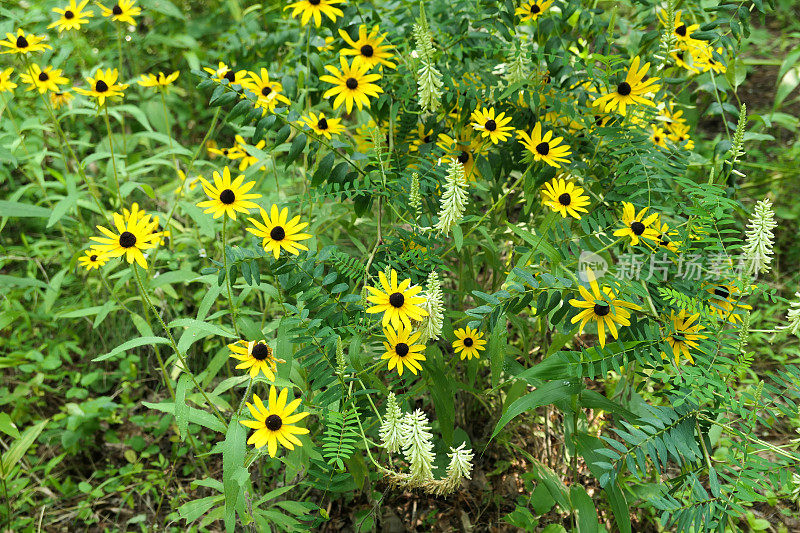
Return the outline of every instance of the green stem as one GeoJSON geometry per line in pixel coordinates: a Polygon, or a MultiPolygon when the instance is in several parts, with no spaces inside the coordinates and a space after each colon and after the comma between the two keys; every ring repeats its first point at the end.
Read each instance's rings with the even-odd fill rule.
{"type": "Polygon", "coordinates": [[[123,205],[119,183],[114,150],[108,110],[107,104],[103,104],[104,112],[104,120],[107,128],[109,144],[111,155],[112,165],[119,203],[120,205],[120,209],[122,209],[123,205]]]}
{"type": "Polygon", "coordinates": [[[233,328],[239,338],[241,335],[237,325],[236,306],[232,294],[231,282],[230,277],[230,272],[228,268],[227,251],[227,240],[226,229],[228,217],[227,213],[223,217],[222,240],[222,251],[228,297],[229,303],[231,310],[233,328]]]}
{"type": "MultiPolygon", "coordinates": [[[[132,268],[135,276],[140,293],[145,302],[159,322],[162,328],[165,332],[176,356],[181,364],[183,372],[187,374],[206,402],[210,405],[218,419],[225,425],[226,421],[220,412],[210,399],[189,368],[184,356],[180,351],[171,332],[161,317],[145,290],[138,271],[136,264],[132,264],[132,268]]],[[[159,355],[159,361],[165,381],[173,399],[174,397],[174,392],[162,361],[159,355]]]]}
{"type": "Polygon", "coordinates": [[[248,384],[246,391],[238,407],[236,415],[236,419],[238,420],[241,414],[241,412],[244,406],[246,401],[249,397],[252,387],[254,379],[251,377],[248,384]]]}

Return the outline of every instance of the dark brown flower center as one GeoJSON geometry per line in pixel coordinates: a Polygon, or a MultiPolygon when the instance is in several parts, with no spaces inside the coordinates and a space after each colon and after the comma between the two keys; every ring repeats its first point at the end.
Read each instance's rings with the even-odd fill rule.
{"type": "Polygon", "coordinates": [[[224,75],[223,77],[229,81],[231,84],[235,81],[236,76],[234,71],[232,70],[228,70],[224,75]]]}
{"type": "Polygon", "coordinates": [[[266,428],[272,431],[279,431],[283,424],[282,420],[280,416],[276,414],[272,414],[266,418],[265,423],[266,428]]]}
{"type": "Polygon", "coordinates": [[[405,343],[400,342],[395,346],[395,350],[398,356],[403,357],[405,357],[409,352],[409,346],[405,343]]]}
{"type": "Polygon", "coordinates": [[[374,50],[372,46],[368,44],[366,44],[361,47],[360,51],[362,56],[368,57],[372,57],[374,54],[374,50]]]}
{"type": "Polygon", "coordinates": [[[71,10],[66,10],[64,13],[64,18],[68,20],[72,19],[76,16],[75,15],[71,10]]]}
{"type": "Polygon", "coordinates": [[[95,91],[101,93],[107,92],[109,88],[106,82],[102,80],[98,80],[95,84],[95,91]]]}
{"type": "Polygon", "coordinates": [[[427,143],[426,144],[431,142],[431,138],[430,135],[426,135],[423,139],[423,143],[427,143]]]}
{"type": "Polygon", "coordinates": [[[27,40],[24,36],[21,35],[17,37],[16,43],[16,47],[21,49],[26,48],[30,45],[29,44],[27,40]]]}
{"type": "Polygon", "coordinates": [[[323,117],[324,118],[320,118],[317,124],[317,128],[321,130],[327,130],[328,128],[328,124],[327,120],[323,117]]]}
{"type": "Polygon", "coordinates": [[[469,153],[465,151],[462,151],[457,158],[458,162],[462,164],[466,164],[469,161],[470,157],[469,153]]]}
{"type": "Polygon", "coordinates": [[[266,86],[262,88],[261,93],[264,97],[269,96],[269,95],[272,91],[271,87],[267,86],[266,86]]]}
{"type": "Polygon", "coordinates": [[[90,256],[90,261],[92,262],[96,262],[98,258],[99,257],[95,254],[94,254],[90,256]]]}
{"type": "Polygon", "coordinates": [[[112,9],[112,13],[117,16],[121,15],[123,12],[121,8],[118,4],[115,4],[112,9]]]}
{"type": "Polygon", "coordinates": [[[643,234],[645,230],[645,226],[642,222],[638,221],[633,221],[630,225],[630,229],[635,235],[639,236],[643,234]]]}
{"type": "Polygon", "coordinates": [[[40,72],[40,73],[38,76],[39,81],[45,82],[49,80],[49,75],[45,72],[40,72]]]}
{"type": "Polygon", "coordinates": [[[543,156],[544,156],[548,155],[550,147],[549,148],[549,143],[545,142],[540,142],[535,148],[537,153],[543,156]]]}
{"type": "Polygon", "coordinates": [[[717,296],[721,298],[727,299],[730,295],[730,291],[726,288],[722,286],[715,287],[714,294],[717,296]]]}
{"type": "Polygon", "coordinates": [[[358,86],[358,81],[354,78],[351,77],[346,80],[345,84],[347,88],[351,90],[355,90],[358,86]]]}
{"type": "Polygon", "coordinates": [[[469,347],[473,346],[474,342],[472,338],[470,337],[466,337],[463,341],[464,346],[469,347]]]}
{"type": "Polygon", "coordinates": [[[275,226],[270,232],[270,238],[276,241],[281,241],[286,237],[286,233],[283,227],[279,226],[275,226]]]}
{"type": "Polygon", "coordinates": [[[315,6],[320,4],[321,2],[321,0],[308,0],[310,4],[315,6]]]}
{"type": "Polygon", "coordinates": [[[685,37],[687,32],[687,28],[685,24],[681,24],[681,25],[675,28],[675,33],[682,37],[685,37]]]}
{"type": "Polygon", "coordinates": [[[129,248],[134,246],[137,241],[136,236],[132,233],[128,231],[125,231],[120,234],[119,241],[120,246],[124,248],[129,248]]]}
{"type": "Polygon", "coordinates": [[[570,194],[566,193],[562,193],[558,198],[559,203],[564,206],[569,206],[571,203],[571,198],[570,194]]]}
{"type": "Polygon", "coordinates": [[[267,344],[263,343],[256,343],[252,349],[251,354],[252,357],[259,361],[263,361],[271,356],[272,352],[271,348],[267,344]]]}
{"type": "Polygon", "coordinates": [[[497,129],[497,125],[495,121],[496,120],[489,119],[485,124],[485,129],[489,131],[494,131],[497,129]]]}
{"type": "Polygon", "coordinates": [[[608,315],[610,311],[610,307],[608,303],[604,302],[597,302],[593,307],[594,314],[601,317],[608,315]]]}
{"type": "Polygon", "coordinates": [[[531,14],[538,14],[541,10],[540,6],[539,5],[534,3],[533,5],[532,3],[530,10],[531,14]]]}
{"type": "Polygon", "coordinates": [[[619,95],[626,96],[630,94],[632,90],[630,85],[628,82],[624,81],[618,85],[617,91],[619,95]]]}
{"type": "Polygon", "coordinates": [[[678,51],[676,55],[677,56],[679,60],[683,61],[684,59],[684,52],[682,51],[678,51]]]}
{"type": "Polygon", "coordinates": [[[221,202],[227,205],[234,203],[236,199],[235,194],[231,189],[226,189],[221,192],[219,198],[221,202]]]}
{"type": "Polygon", "coordinates": [[[670,242],[670,241],[667,235],[662,233],[658,238],[659,240],[659,244],[662,246],[666,247],[670,242]]]}
{"type": "Polygon", "coordinates": [[[405,298],[403,294],[399,292],[394,292],[389,297],[389,302],[393,307],[398,308],[402,307],[405,301],[405,298]]]}

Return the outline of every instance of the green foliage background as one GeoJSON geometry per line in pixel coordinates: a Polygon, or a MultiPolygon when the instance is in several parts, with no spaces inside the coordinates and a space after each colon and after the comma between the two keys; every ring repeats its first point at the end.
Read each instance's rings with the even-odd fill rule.
{"type": "MultiPolygon", "coordinates": [[[[143,73],[182,71],[162,102],[158,92],[131,84],[122,102],[109,105],[112,139],[95,108],[82,98],[57,112],[70,148],[66,149],[40,97],[23,89],[0,94],[0,339],[3,508],[0,515],[9,530],[221,530],[388,529],[393,517],[421,530],[474,527],[551,531],[755,530],[798,526],[798,339],[779,329],[798,284],[797,205],[792,196],[798,180],[798,31],[789,15],[793,3],[691,1],[674,5],[702,24],[697,37],[722,47],[727,73],[692,76],[666,63],[660,96],[684,108],[696,148],[656,148],[645,131],[620,122],[596,126],[585,81],[613,87],[636,54],[658,66],[663,37],[654,2],[557,1],[559,10],[531,25],[518,24],[513,1],[431,1],[424,4],[444,82],[442,108],[457,110],[451,118],[422,113],[417,102],[412,26],[420,15],[419,2],[348,2],[339,20],[305,28],[277,2],[142,0],[137,27],[118,30],[97,13],[85,30],[51,38],[42,62],[61,68],[76,86],[98,66],[119,68],[128,84],[143,73]],[[610,261],[627,251],[615,237],[622,200],[664,214],[689,252],[736,256],[753,203],[771,196],[779,221],[773,272],[754,283],[735,279],[753,309],[743,325],[716,319],[703,283],[684,279],[630,281],[612,273],[602,280],[645,309],[602,348],[591,331],[578,336],[569,299],[578,297],[575,275],[581,250],[601,251],[610,261]],[[557,170],[525,160],[521,145],[512,139],[478,157],[466,215],[450,237],[421,229],[435,224],[446,168],[432,142],[410,150],[418,125],[435,135],[466,125],[479,102],[512,115],[514,127],[528,131],[549,111],[583,126],[563,133],[574,152],[568,172],[581,180],[592,198],[591,212],[579,221],[557,217],[541,205],[539,189],[557,170]],[[228,247],[221,247],[220,225],[194,205],[204,197],[200,187],[177,194],[176,162],[192,178],[218,171],[226,162],[207,153],[207,140],[229,147],[238,133],[249,140],[258,162],[243,173],[257,182],[263,208],[275,203],[310,222],[310,251],[274,260],[238,222],[229,226],[228,247]],[[245,339],[266,339],[283,360],[275,378],[311,412],[302,446],[271,459],[246,446],[247,431],[236,420],[237,407],[250,390],[247,378],[231,368],[226,344],[235,340],[225,279],[232,281],[237,326],[245,339]],[[428,344],[423,372],[399,376],[385,369],[380,322],[366,312],[361,292],[388,266],[420,285],[433,270],[442,277],[446,311],[442,339],[428,344]],[[376,443],[388,392],[396,393],[406,411],[421,408],[433,422],[439,473],[446,469],[445,452],[464,442],[475,451],[474,478],[448,499],[392,487],[379,467],[391,462],[376,443]],[[385,92],[367,109],[345,117],[348,133],[328,142],[296,126],[307,106],[340,117],[322,97],[324,66],[338,63],[338,28],[354,30],[360,23],[379,24],[403,61],[379,82],[385,92]],[[190,380],[138,288],[132,269],[118,260],[87,274],[76,260],[105,216],[134,202],[169,222],[170,241],[151,256],[144,289],[187,360],[190,380]],[[267,68],[293,104],[266,115],[202,70],[221,61],[241,69],[267,68]],[[662,359],[664,314],[683,308],[698,308],[708,332],[693,365],[674,366],[662,359]],[[453,330],[468,324],[486,333],[489,348],[479,360],[461,361],[452,353],[453,330]],[[531,63],[526,81],[510,85],[495,68],[522,53],[531,63]],[[733,165],[730,151],[742,102],[748,105],[743,157],[733,165]],[[379,150],[353,135],[371,119],[388,138],[379,150]],[[422,215],[408,205],[413,171],[420,177],[422,215]],[[101,190],[101,212],[80,173],[88,174],[101,190]],[[112,140],[120,176],[119,206],[111,152],[112,140]],[[319,51],[327,35],[337,38],[333,51],[319,51]],[[164,359],[169,388],[160,374],[158,359],[164,359]],[[521,47],[522,35],[537,47],[521,47]]],[[[61,2],[37,1],[0,6],[0,35],[17,30],[44,34],[61,2]]],[[[11,55],[2,55],[0,69],[22,65],[11,55]]],[[[264,398],[267,384],[262,376],[251,387],[264,398]]]]}

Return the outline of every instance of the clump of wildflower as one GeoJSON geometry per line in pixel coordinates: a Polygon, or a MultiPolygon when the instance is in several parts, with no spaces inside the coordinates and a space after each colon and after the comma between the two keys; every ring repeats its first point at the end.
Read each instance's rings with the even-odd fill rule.
{"type": "Polygon", "coordinates": [[[409,462],[410,475],[409,482],[414,483],[424,483],[433,479],[433,462],[435,458],[433,451],[432,435],[427,417],[422,410],[418,409],[413,413],[407,413],[402,420],[401,434],[404,458],[409,462]]]}
{"type": "Polygon", "coordinates": [[[441,88],[443,85],[441,72],[435,67],[433,59],[434,49],[432,44],[433,36],[428,25],[423,8],[421,6],[421,13],[413,27],[413,31],[416,43],[416,55],[420,60],[422,65],[418,70],[418,77],[417,81],[420,107],[427,112],[433,113],[439,108],[442,92],[441,88]]]}
{"type": "Polygon", "coordinates": [[[436,340],[440,337],[443,326],[443,314],[444,308],[442,298],[441,284],[437,273],[434,271],[428,275],[425,294],[426,300],[422,307],[428,312],[428,316],[424,318],[419,330],[421,333],[420,342],[424,344],[431,340],[436,340]]]}
{"type": "Polygon", "coordinates": [[[441,199],[439,215],[439,220],[435,226],[436,229],[445,234],[449,233],[453,225],[458,224],[464,213],[468,196],[464,168],[456,159],[451,159],[444,187],[445,191],[441,199]]]}
{"type": "Polygon", "coordinates": [[[746,233],[746,243],[743,249],[748,273],[756,277],[760,273],[766,273],[771,269],[770,264],[772,260],[774,237],[772,231],[777,225],[774,218],[774,212],[772,208],[772,204],[769,199],[764,199],[756,204],[754,212],[748,225],[748,229],[746,233]]]}
{"type": "Polygon", "coordinates": [[[800,337],[800,292],[796,292],[795,296],[798,300],[790,303],[790,307],[787,313],[786,319],[789,324],[782,328],[790,330],[789,332],[800,337]]]}
{"type": "Polygon", "coordinates": [[[381,438],[382,446],[391,453],[399,452],[402,440],[401,435],[402,420],[403,414],[399,406],[394,393],[389,393],[386,410],[383,421],[379,430],[379,434],[381,438]]]}
{"type": "Polygon", "coordinates": [[[531,62],[528,56],[529,52],[527,42],[521,42],[515,53],[513,58],[507,65],[505,71],[505,79],[510,84],[522,83],[530,79],[531,75],[530,68],[531,62]]]}
{"type": "Polygon", "coordinates": [[[472,449],[465,448],[466,443],[463,443],[457,447],[450,447],[451,453],[447,453],[450,460],[447,470],[447,475],[438,485],[436,489],[436,494],[447,494],[459,488],[463,479],[471,479],[472,464],[472,460],[474,456],[472,449]]]}
{"type": "Polygon", "coordinates": [[[412,174],[412,178],[410,187],[409,200],[409,204],[411,208],[414,212],[417,218],[422,214],[421,198],[418,174],[416,172],[412,174]]]}

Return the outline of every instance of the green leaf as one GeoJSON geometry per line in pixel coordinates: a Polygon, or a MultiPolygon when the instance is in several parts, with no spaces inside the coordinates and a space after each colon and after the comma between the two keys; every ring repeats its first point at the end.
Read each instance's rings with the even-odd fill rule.
{"type": "Polygon", "coordinates": [[[0,474],[4,478],[10,473],[14,466],[16,466],[39,435],[41,433],[48,421],[46,420],[29,427],[22,433],[20,437],[13,442],[8,450],[2,457],[2,471],[0,474]]]}
{"type": "Polygon", "coordinates": [[[49,313],[59,294],[64,277],[67,272],[66,268],[58,272],[56,275],[51,278],[49,287],[45,293],[44,302],[44,306],[45,312],[49,313]]]}
{"type": "Polygon", "coordinates": [[[70,194],[70,195],[62,199],[55,204],[47,222],[47,228],[49,228],[56,224],[66,213],[70,209],[77,204],[77,194],[70,194]]]}
{"type": "MultiPolygon", "coordinates": [[[[222,433],[226,431],[225,425],[215,416],[205,411],[191,407],[189,407],[189,422],[197,424],[217,432],[222,433]]],[[[142,402],[142,404],[151,409],[154,409],[172,415],[175,413],[175,404],[172,402],[150,403],[152,402],[142,402]]]]}
{"type": "Polygon", "coordinates": [[[198,519],[209,511],[211,508],[222,500],[223,496],[219,495],[215,495],[190,501],[182,505],[178,509],[179,515],[188,522],[192,522],[198,519]]]}
{"type": "Polygon", "coordinates": [[[489,354],[491,367],[492,387],[497,388],[503,368],[503,362],[507,347],[507,324],[505,316],[501,316],[496,323],[489,340],[488,352],[489,354]]]}
{"type": "Polygon", "coordinates": [[[335,160],[335,156],[333,152],[328,152],[319,163],[311,181],[311,186],[319,186],[330,174],[335,160]]]}
{"type": "Polygon", "coordinates": [[[577,513],[577,531],[580,533],[596,533],[600,527],[597,518],[597,513],[593,501],[586,491],[585,488],[579,485],[574,484],[570,486],[570,499],[573,511],[577,513]]]}
{"type": "Polygon", "coordinates": [[[296,160],[306,146],[307,138],[306,133],[299,133],[293,140],[290,147],[285,165],[287,169],[289,165],[296,160]]]}
{"type": "Polygon", "coordinates": [[[456,225],[452,226],[452,230],[454,241],[455,246],[457,251],[460,251],[463,245],[463,233],[460,226],[456,225]]]}
{"type": "Polygon", "coordinates": [[[243,466],[246,450],[245,436],[246,432],[245,428],[235,415],[231,420],[227,429],[226,436],[223,446],[223,481],[225,501],[225,527],[228,532],[234,531],[236,523],[235,518],[235,509],[240,494],[242,470],[246,471],[243,466]]]}
{"type": "Polygon", "coordinates": [[[177,384],[175,395],[175,410],[174,412],[181,440],[185,440],[188,431],[189,413],[189,407],[186,403],[185,399],[187,390],[191,381],[187,373],[182,373],[177,384]]]}
{"type": "Polygon", "coordinates": [[[33,217],[48,218],[52,215],[50,209],[33,205],[10,201],[0,200],[0,217],[33,217]]]}
{"type": "Polygon", "coordinates": [[[0,413],[0,431],[2,431],[10,436],[15,439],[20,438],[20,434],[16,426],[13,422],[10,417],[7,413],[3,412],[4,413],[0,413]]]}
{"type": "Polygon", "coordinates": [[[514,402],[507,408],[496,425],[491,437],[493,438],[514,418],[524,412],[568,398],[573,395],[579,393],[583,387],[582,381],[578,380],[569,380],[565,379],[548,382],[514,402]]]}
{"type": "Polygon", "coordinates": [[[139,346],[145,345],[166,344],[170,341],[164,337],[152,336],[140,337],[126,342],[118,346],[109,352],[91,360],[94,362],[104,361],[120,353],[139,346]]]}

